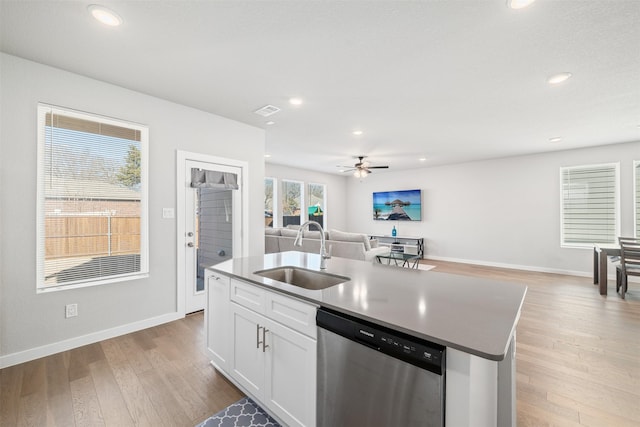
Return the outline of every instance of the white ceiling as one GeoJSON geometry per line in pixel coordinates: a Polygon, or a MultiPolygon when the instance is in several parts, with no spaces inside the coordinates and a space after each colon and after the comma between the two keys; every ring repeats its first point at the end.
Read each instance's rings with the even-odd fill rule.
{"type": "Polygon", "coordinates": [[[5,52],[267,129],[266,152],[272,155],[270,162],[335,173],[338,165],[356,163],[352,156],[367,155],[373,164],[387,164],[394,170],[640,140],[640,1],[599,1],[539,0],[526,10],[507,9],[506,0],[440,1],[20,1],[0,0],[0,50],[5,52]],[[112,30],[93,20],[85,6],[95,2],[109,7],[124,17],[123,25],[112,30]],[[547,76],[564,71],[573,72],[573,78],[553,88],[546,83],[547,76]],[[283,110],[266,120],[252,112],[269,103],[283,110]],[[291,96],[303,97],[304,105],[295,108],[287,103],[291,96]],[[548,142],[555,135],[564,138],[559,144],[548,142]],[[351,135],[354,128],[365,131],[361,137],[351,135]],[[276,125],[264,125],[270,118],[276,125]]]}

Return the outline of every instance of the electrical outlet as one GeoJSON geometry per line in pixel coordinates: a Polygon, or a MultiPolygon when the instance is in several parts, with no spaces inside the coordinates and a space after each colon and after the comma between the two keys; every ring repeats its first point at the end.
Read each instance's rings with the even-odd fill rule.
{"type": "Polygon", "coordinates": [[[66,307],[65,317],[67,318],[74,317],[78,315],[78,305],[74,303],[75,304],[67,304],[66,307]]]}

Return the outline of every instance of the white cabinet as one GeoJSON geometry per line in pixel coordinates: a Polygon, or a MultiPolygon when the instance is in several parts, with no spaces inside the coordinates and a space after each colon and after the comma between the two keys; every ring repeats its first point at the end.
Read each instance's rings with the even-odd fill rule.
{"type": "Polygon", "coordinates": [[[232,302],[233,327],[230,366],[230,373],[244,388],[282,420],[291,426],[310,426],[315,424],[316,374],[316,341],[274,321],[232,302]]]}
{"type": "Polygon", "coordinates": [[[266,338],[268,346],[265,356],[265,400],[274,413],[291,426],[314,426],[316,422],[316,377],[317,357],[316,350],[317,346],[315,340],[290,330],[278,323],[272,322],[268,327],[266,338]]]}
{"type": "Polygon", "coordinates": [[[231,345],[230,374],[250,393],[259,400],[263,400],[264,390],[264,354],[266,347],[262,349],[263,339],[266,334],[266,318],[254,312],[232,302],[231,311],[231,345]]]}
{"type": "Polygon", "coordinates": [[[208,305],[205,311],[206,321],[206,339],[207,350],[215,366],[222,370],[226,370],[230,351],[229,334],[229,320],[230,312],[229,291],[230,281],[229,277],[217,274],[208,270],[205,274],[205,282],[207,285],[207,297],[208,305]]]}
{"type": "Polygon", "coordinates": [[[208,278],[207,337],[208,350],[216,367],[267,410],[289,426],[316,426],[316,331],[315,318],[316,306],[305,302],[252,284],[222,276],[227,280],[208,278]]]}

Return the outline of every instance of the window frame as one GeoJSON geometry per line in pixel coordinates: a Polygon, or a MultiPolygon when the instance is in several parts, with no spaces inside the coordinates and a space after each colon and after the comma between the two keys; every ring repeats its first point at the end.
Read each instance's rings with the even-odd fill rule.
{"type": "MultiPolygon", "coordinates": [[[[306,188],[308,196],[308,200],[307,205],[311,202],[311,192],[309,187],[313,185],[314,186],[319,186],[323,188],[323,198],[322,202],[323,216],[323,229],[328,230],[327,223],[328,225],[327,218],[328,218],[327,211],[327,185],[322,183],[312,182],[307,182],[306,188]]],[[[305,219],[306,221],[308,218],[308,213],[305,219]]],[[[307,208],[308,210],[308,205],[307,208]]]]}
{"type": "MultiPolygon", "coordinates": [[[[272,193],[273,191],[272,198],[272,223],[270,228],[277,228],[280,222],[279,219],[280,218],[279,211],[279,203],[278,196],[279,198],[278,183],[278,179],[274,177],[264,177],[265,185],[267,180],[271,180],[272,186],[272,193]]],[[[264,206],[264,207],[266,211],[266,206],[264,206]]]]}
{"type": "Polygon", "coordinates": [[[560,212],[560,246],[563,248],[592,248],[597,245],[602,246],[615,245],[620,234],[621,219],[620,204],[620,162],[605,163],[584,165],[560,167],[559,172],[559,190],[560,212]],[[614,195],[615,199],[614,204],[614,217],[615,223],[613,240],[607,243],[589,242],[581,243],[565,241],[565,213],[564,184],[563,175],[565,170],[584,170],[602,168],[604,167],[613,167],[615,175],[614,178],[614,195]]]}
{"type": "Polygon", "coordinates": [[[634,217],[633,215],[634,223],[634,236],[640,239],[640,160],[635,160],[633,163],[633,205],[634,217]]]}
{"type": "MultiPolygon", "coordinates": [[[[297,180],[289,179],[281,179],[280,184],[281,196],[283,197],[286,193],[283,187],[285,183],[294,183],[300,185],[300,212],[299,216],[300,220],[300,225],[306,222],[307,215],[306,214],[307,212],[305,208],[305,193],[306,189],[305,182],[297,180]]],[[[279,225],[284,227],[284,204],[281,202],[279,212],[279,217],[283,222],[279,225]]]]}
{"type": "Polygon", "coordinates": [[[87,287],[140,279],[149,277],[149,260],[148,175],[148,161],[149,131],[147,126],[128,121],[43,103],[37,103],[37,181],[36,198],[36,292],[39,293],[87,287]],[[44,168],[46,140],[45,139],[46,117],[48,113],[61,115],[82,120],[88,120],[114,126],[140,131],[140,268],[137,272],[111,276],[95,279],[88,279],[66,283],[50,285],[45,284],[45,247],[46,242],[45,227],[45,204],[46,200],[44,168]]]}

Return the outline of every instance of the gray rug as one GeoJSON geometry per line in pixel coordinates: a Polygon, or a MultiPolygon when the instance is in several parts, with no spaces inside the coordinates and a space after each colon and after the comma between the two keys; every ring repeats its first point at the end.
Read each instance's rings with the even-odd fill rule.
{"type": "Polygon", "coordinates": [[[195,427],[280,427],[280,425],[261,408],[249,398],[245,397],[239,401],[229,406],[206,420],[195,427]]]}

